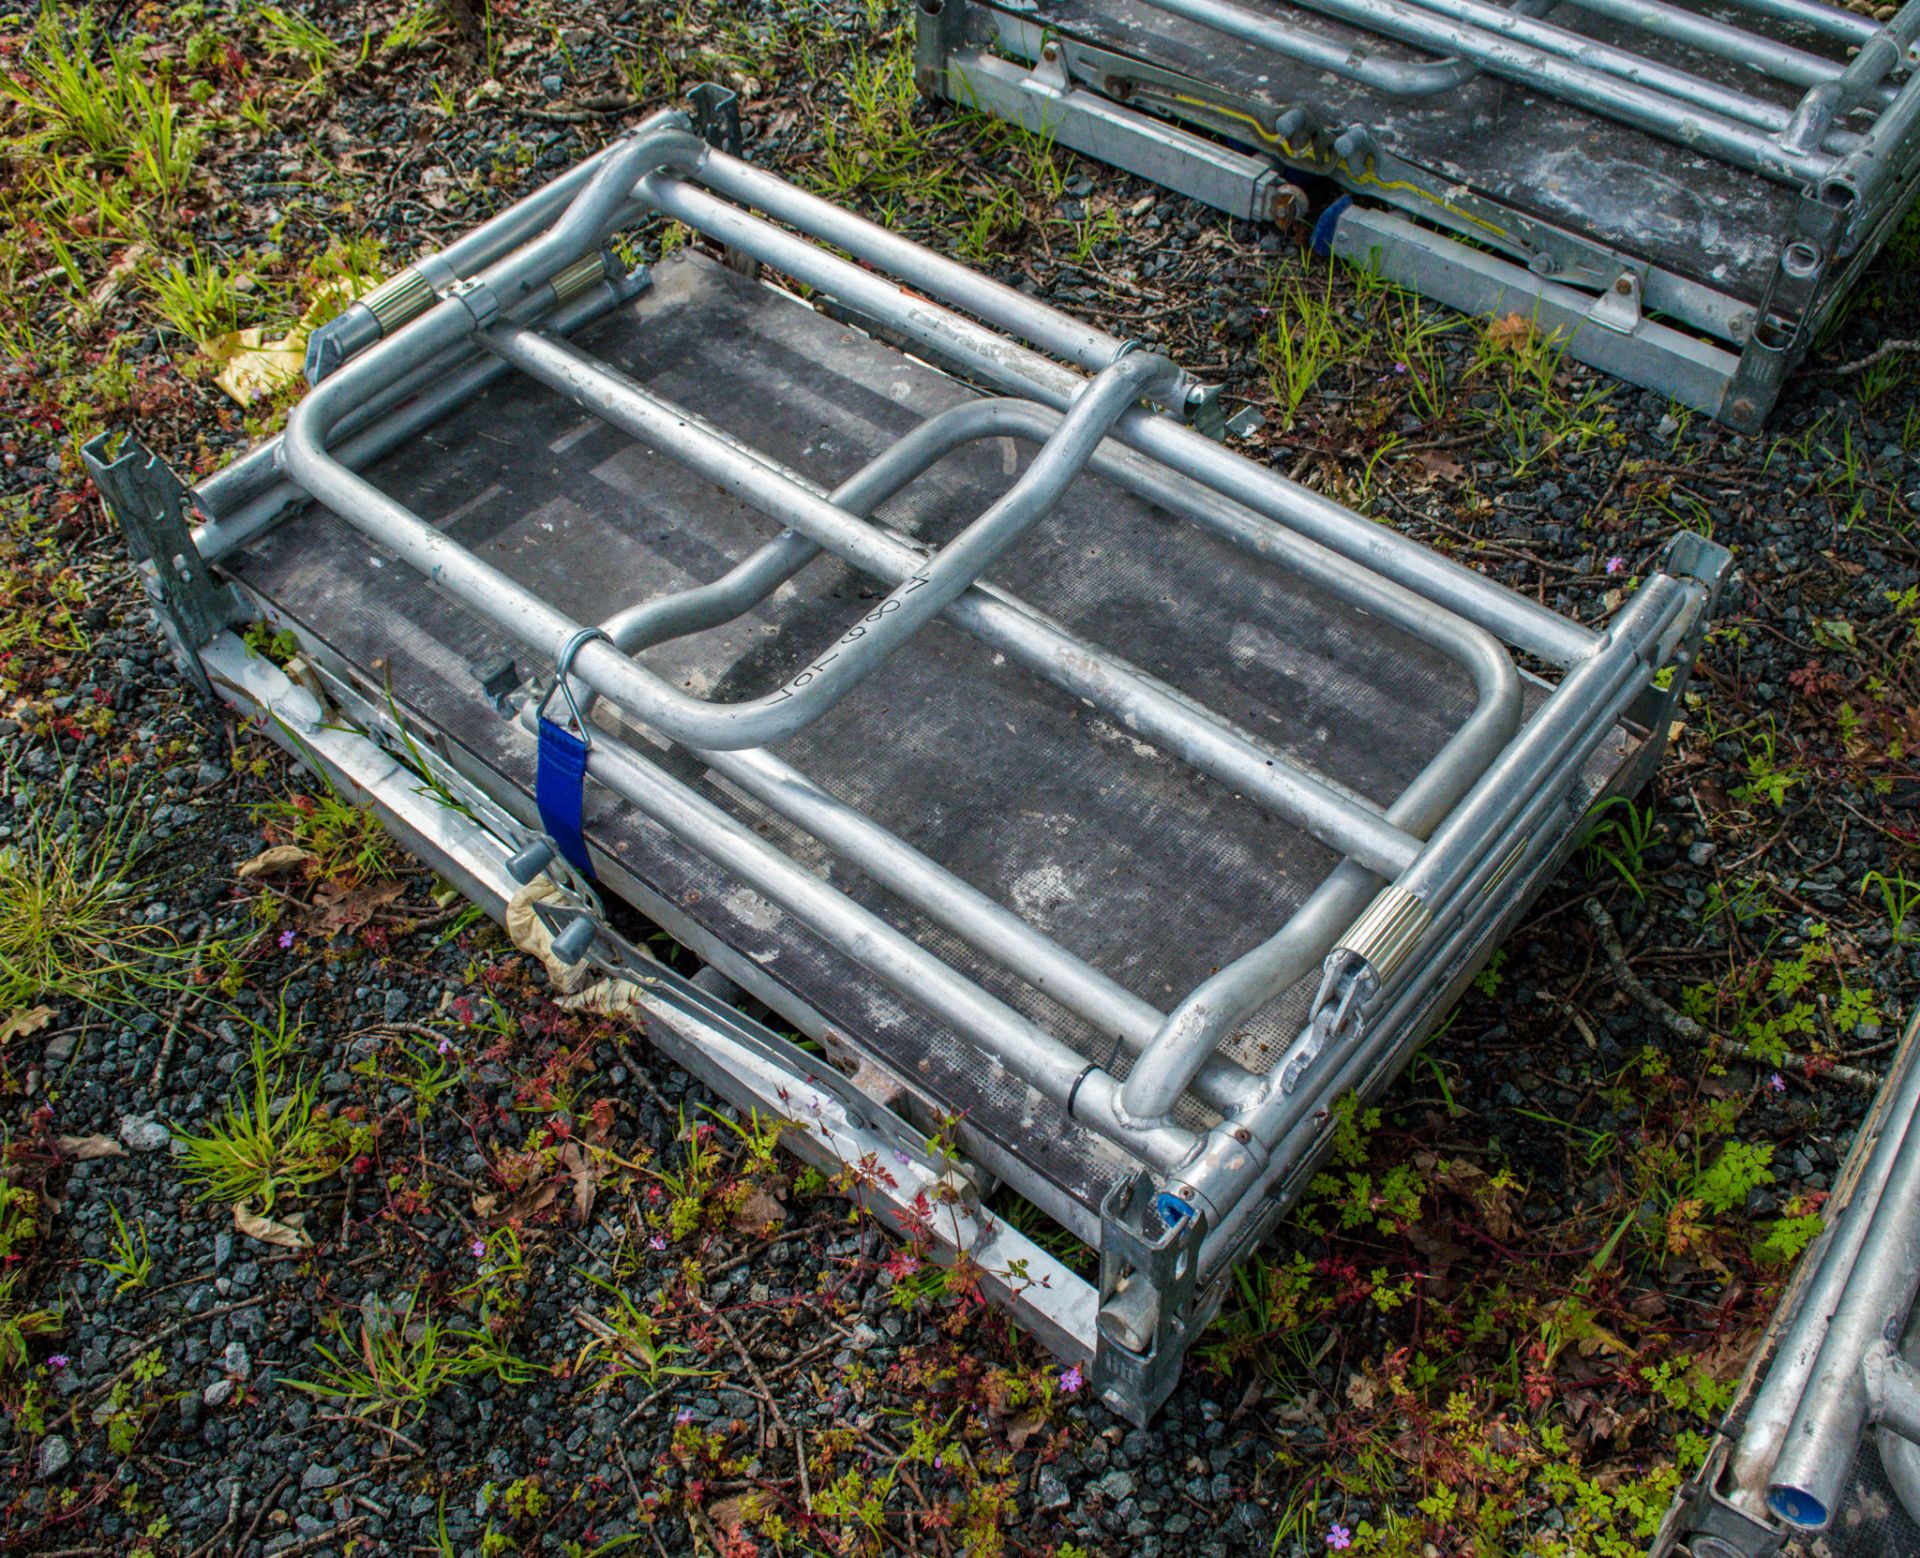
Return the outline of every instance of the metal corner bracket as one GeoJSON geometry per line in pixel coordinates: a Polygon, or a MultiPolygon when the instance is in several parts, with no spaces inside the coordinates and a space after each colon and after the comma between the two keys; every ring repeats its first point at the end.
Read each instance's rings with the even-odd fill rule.
{"type": "Polygon", "coordinates": [[[1143,1171],[1114,1183],[1101,1205],[1100,1298],[1092,1382],[1102,1402],[1133,1423],[1143,1426],[1176,1386],[1187,1347],[1210,1317],[1195,1305],[1205,1214],[1165,1194],[1151,1175],[1143,1171]]]}
{"type": "Polygon", "coordinates": [[[224,627],[251,616],[230,588],[217,582],[192,541],[188,519],[195,500],[175,472],[136,439],[103,432],[84,445],[82,455],[90,475],[123,534],[162,633],[176,661],[204,698],[213,699],[212,688],[198,654],[224,627]]]}

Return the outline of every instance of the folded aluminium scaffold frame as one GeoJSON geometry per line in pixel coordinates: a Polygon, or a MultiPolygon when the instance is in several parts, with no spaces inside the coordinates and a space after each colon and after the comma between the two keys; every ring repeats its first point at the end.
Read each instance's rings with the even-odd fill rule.
{"type": "Polygon", "coordinates": [[[1822,0],[1514,0],[938,0],[918,0],[918,79],[927,94],[984,110],[1251,221],[1306,215],[1308,174],[1330,180],[1346,194],[1317,212],[1313,244],[1469,313],[1519,311],[1560,336],[1573,356],[1749,431],[1764,423],[1789,372],[1907,208],[1920,180],[1920,73],[1915,72],[1920,0],[1911,0],[1884,24],[1822,0]]]}
{"type": "MultiPolygon", "coordinates": [[[[847,1173],[865,1198],[960,1262],[1061,1354],[1087,1363],[1103,1400],[1141,1421],[1163,1400],[1229,1276],[1330,1146],[1334,1101],[1390,1079],[1564,856],[1596,796],[1637,787],[1656,760],[1729,561],[1723,549],[1681,534],[1602,631],[1591,631],[1233,453],[1205,432],[1214,398],[1172,363],[856,218],[730,155],[725,95],[701,91],[701,133],[665,112],[352,307],[314,340],[309,393],[280,435],[190,491],[138,446],[97,439],[88,460],[135,553],[172,643],[195,678],[384,815],[403,839],[495,913],[541,872],[559,885],[545,912],[559,954],[638,981],[658,1045],[736,1103],[794,1123],[794,1147],[847,1173]],[[1268,820],[1275,871],[1300,847],[1336,863],[1290,915],[1163,1005],[1114,978],[784,757],[858,709],[863,743],[914,729],[915,708],[868,695],[943,633],[977,641],[994,672],[1059,693],[1062,726],[1083,714],[1268,820]],[[1217,547],[1239,579],[1257,571],[1331,604],[1361,639],[1416,648],[1459,682],[1467,712],[1396,796],[1372,797],[1119,656],[984,575],[1009,568],[1091,483],[1150,526],[1156,548],[1217,547]],[[774,532],[708,577],[583,623],[494,542],[463,541],[457,513],[431,520],[395,495],[407,460],[421,491],[442,490],[470,464],[496,507],[520,501],[480,471],[476,451],[432,443],[493,396],[538,385],[591,414],[574,432],[515,451],[509,422],[498,469],[562,470],[565,452],[602,433],[685,474],[696,508],[650,522],[670,543],[711,515],[747,513],[774,532]],[[644,382],[648,358],[709,350],[699,308],[727,308],[753,335],[754,365],[829,378],[834,363],[878,364],[891,388],[876,401],[942,404],[829,490],[644,382]],[[649,665],[647,656],[788,601],[822,565],[871,581],[838,621],[756,696],[722,701],[649,665]],[[395,591],[393,561],[414,572],[406,616],[452,611],[553,670],[533,696],[505,655],[475,666],[468,682],[366,653],[374,590],[395,591]],[[622,275],[603,244],[654,212],[674,219],[994,393],[969,399],[951,379],[700,257],[676,256],[667,279],[622,275]],[[935,547],[876,516],[941,462],[1013,445],[1037,450],[981,510],[935,547]],[[930,1018],[936,1039],[911,1063],[897,1023],[827,1020],[788,980],[803,937],[852,978],[930,1018]],[[646,850],[679,850],[759,906],[772,950],[743,948],[713,929],[711,891],[673,893],[647,872],[646,850]],[[1098,1248],[1099,1280],[1086,1282],[984,1206],[993,1180],[1008,1182],[1098,1248]],[[725,979],[686,980],[622,939],[595,881],[697,950],[725,979]],[[229,624],[262,614],[297,631],[303,684],[242,648],[229,624]],[[860,1064],[859,1087],[739,1008],[735,985],[860,1064]],[[1230,1041],[1289,990],[1306,1016],[1255,1064],[1230,1041]],[[1032,1166],[1066,1141],[1099,1161],[1079,1204],[1032,1166]],[[912,913],[890,918],[785,839],[801,834],[912,913]],[[462,749],[428,721],[402,729],[396,709],[453,706],[487,727],[462,749]],[[598,322],[633,332],[629,372],[568,341],[598,322]],[[960,1162],[928,1146],[926,1107],[959,1117],[960,1162]],[[1516,665],[1515,650],[1561,675],[1556,686],[1516,665]],[[992,1079],[977,1096],[955,1093],[969,1070],[992,1079]]],[[[933,782],[907,758],[890,783],[933,782]]]]}

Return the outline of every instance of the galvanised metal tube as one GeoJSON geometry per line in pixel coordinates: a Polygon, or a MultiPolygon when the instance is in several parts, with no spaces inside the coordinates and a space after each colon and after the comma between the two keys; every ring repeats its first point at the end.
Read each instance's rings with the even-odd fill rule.
{"type": "Polygon", "coordinates": [[[1396,95],[1426,96],[1457,88],[1479,74],[1479,67],[1471,61],[1449,58],[1426,61],[1402,61],[1380,58],[1360,48],[1296,28],[1273,26],[1269,20],[1223,0],[1151,0],[1155,7],[1338,75],[1396,95]]]}
{"type": "Polygon", "coordinates": [[[1920,6],[1909,6],[1862,46],[1838,78],[1817,85],[1803,97],[1783,135],[1784,143],[1798,148],[1817,144],[1828,125],[1866,100],[1869,94],[1879,94],[1884,101],[1892,101],[1881,84],[1906,58],[1920,29],[1920,6]]]}
{"type": "MultiPolygon", "coordinates": [[[[430,307],[433,291],[443,289],[504,257],[549,225],[556,211],[582,191],[605,164],[619,155],[636,138],[664,128],[686,129],[691,121],[679,110],[661,110],[533,192],[456,239],[435,254],[410,264],[376,292],[390,288],[412,274],[419,302],[430,307]]],[[[337,355],[348,359],[381,339],[388,329],[375,309],[365,300],[354,303],[327,327],[335,334],[337,355]]]]}
{"type": "Polygon", "coordinates": [[[1872,211],[1879,184],[1885,176],[1890,155],[1910,149],[1912,137],[1920,127],[1920,73],[1909,78],[1891,106],[1881,113],[1866,134],[1866,145],[1842,158],[1821,185],[1821,197],[1828,204],[1849,212],[1857,220],[1860,206],[1872,211]]]}
{"type": "MultiPolygon", "coordinates": [[[[1126,354],[1091,381],[1032,463],[1007,492],[928,561],[914,570],[830,648],[772,693],[750,701],[719,705],[660,683],[671,695],[623,705],[666,738],[697,748],[731,750],[765,746],[788,738],[835,705],[974,581],[995,558],[1048,513],[1081,470],[1115,418],[1137,398],[1169,383],[1176,370],[1164,359],[1145,352],[1126,354]]],[[[575,350],[520,326],[495,326],[481,338],[506,361],[617,425],[638,386],[575,350]]]]}
{"type": "Polygon", "coordinates": [[[1807,87],[1838,79],[1846,68],[1843,63],[1660,0],[1570,0],[1579,9],[1634,24],[1648,32],[1747,66],[1782,81],[1807,87]]]}
{"type": "Polygon", "coordinates": [[[1782,1519],[1802,1528],[1817,1529],[1827,1525],[1848,1482],[1862,1433],[1877,1413],[1867,1365],[1871,1348],[1898,1349],[1920,1280],[1920,1152],[1902,1151],[1891,1169],[1874,1218],[1873,1238],[1861,1248],[1843,1286],[1811,1374],[1786,1433],[1768,1485],[1768,1505],[1782,1519]]]}
{"type": "MultiPolygon", "coordinates": [[[[1476,678],[1476,712],[1387,814],[1420,830],[1433,826],[1517,729],[1521,690],[1512,663],[1491,635],[1204,490],[1175,480],[1139,456],[1102,449],[1095,472],[1170,512],[1182,513],[1251,555],[1283,565],[1447,651],[1471,670],[1476,678]]],[[[1132,997],[1133,1017],[1058,994],[1049,981],[1032,981],[1146,1057],[1128,1078],[1128,1088],[1144,1073],[1169,1091],[1165,1102],[1119,1099],[1119,1114],[1131,1123],[1165,1114],[1189,1084],[1209,1106],[1225,1110],[1246,1093],[1251,1074],[1214,1056],[1231,1026],[1309,971],[1366,904],[1381,879],[1347,863],[1313,894],[1274,938],[1228,967],[1181,1005],[1184,1023],[1163,1033],[1161,1015],[1132,997]]],[[[1025,977],[1062,954],[1056,944],[828,796],[829,810],[804,815],[781,802],[812,786],[800,775],[758,787],[709,754],[710,764],[831,845],[855,835],[874,860],[903,859],[904,875],[876,875],[876,879],[979,948],[994,954],[1009,945],[995,924],[975,926],[977,908],[1014,926],[1028,952],[1007,965],[1025,977]],[[819,817],[842,830],[831,839],[812,824],[819,817]]],[[[817,548],[788,532],[738,564],[723,580],[631,609],[606,625],[617,647],[629,653],[683,633],[718,624],[748,609],[817,554],[817,548]]],[[[947,436],[926,438],[911,464],[898,443],[832,492],[836,506],[864,516],[935,462],[943,450],[1001,430],[1041,442],[1059,423],[1059,415],[1037,405],[973,402],[943,412],[923,426],[927,434],[945,426],[947,436]],[[994,413],[988,425],[977,411],[994,413]]],[[[1074,961],[1063,977],[1074,980],[1085,967],[1074,961]]]]}
{"type": "Polygon", "coordinates": [[[1469,0],[1434,0],[1434,9],[1397,0],[1310,0],[1314,10],[1423,47],[1441,47],[1482,64],[1488,70],[1622,122],[1631,124],[1779,181],[1805,187],[1816,186],[1832,169],[1832,159],[1818,153],[1791,151],[1754,126],[1670,94],[1551,53],[1538,43],[1529,45],[1504,35],[1541,24],[1501,11],[1507,26],[1465,24],[1447,19],[1449,15],[1469,15],[1481,9],[1469,0]]]}
{"type": "Polygon", "coordinates": [[[1870,18],[1817,0],[1724,0],[1732,8],[1791,22],[1842,41],[1856,44],[1875,34],[1879,25],[1870,18]]]}
{"type": "Polygon", "coordinates": [[[934,253],[924,247],[806,193],[793,184],[726,153],[714,149],[700,171],[701,185],[831,243],[840,244],[924,291],[1065,360],[1094,372],[1115,360],[1126,342],[1009,286],[934,253]],[[842,243],[842,235],[858,239],[856,244],[842,243]]]}
{"type": "Polygon", "coordinates": [[[1125,1129],[1076,1093],[1098,1099],[1104,1090],[1083,1085],[1102,1073],[1079,1053],[985,991],[887,923],[808,871],[719,807],[697,795],[653,765],[613,742],[590,747],[587,772],[665,829],[758,892],[908,1000],[988,1050],[1044,1096],[1064,1108],[1077,1101],[1074,1115],[1153,1167],[1168,1172],[1189,1159],[1198,1141],[1192,1133],[1176,1127],[1140,1132],[1125,1129]]]}
{"type": "Polygon", "coordinates": [[[1901,1074],[1888,1080],[1880,1133],[1818,1256],[1818,1262],[1798,1299],[1794,1317],[1777,1347],[1763,1383],[1750,1402],[1730,1464],[1730,1479],[1739,1497],[1752,1500],[1751,1513],[1763,1514],[1765,1490],[1786,1434],[1817,1363],[1832,1318],[1855,1265],[1874,1228],[1893,1169],[1920,1141],[1915,1122],[1920,1113],[1920,1043],[1909,1042],[1900,1049],[1901,1074]]]}
{"type": "MultiPolygon", "coordinates": [[[[1369,803],[1298,767],[1101,649],[1083,642],[977,585],[952,601],[947,617],[1056,685],[1100,707],[1134,731],[1291,821],[1338,850],[1394,874],[1419,851],[1418,841],[1393,826],[1369,803]]],[[[593,407],[615,425],[789,527],[802,531],[859,569],[897,584],[914,576],[928,561],[923,551],[845,512],[683,409],[609,370],[592,380],[593,407]]],[[[658,680],[601,640],[583,644],[572,662],[580,678],[625,708],[632,706],[625,692],[637,679],[658,680]]],[[[450,588],[513,593],[515,613],[555,612],[462,549],[435,581],[450,588]]],[[[438,532],[412,517],[410,539],[426,569],[436,566],[438,532]]],[[[527,639],[556,656],[566,637],[527,639]]],[[[514,630],[497,609],[494,618],[514,630]]]]}
{"type": "MultiPolygon", "coordinates": [[[[1259,1201],[1322,1137],[1321,1115],[1336,1097],[1363,1084],[1382,1051],[1403,1030],[1406,1017],[1452,965],[1458,950],[1485,933],[1484,927],[1506,911],[1506,900],[1487,890],[1487,883],[1519,867],[1520,853],[1531,843],[1537,849],[1565,820],[1570,792],[1591,749],[1621,717],[1649,679],[1632,656],[1612,656],[1611,674],[1603,680],[1590,676],[1582,701],[1590,705],[1585,737],[1562,750],[1507,826],[1490,841],[1482,862],[1456,900],[1440,908],[1424,942],[1428,955],[1404,965],[1400,976],[1382,991],[1360,1040],[1324,1058],[1307,1032],[1273,1066],[1261,1090],[1211,1133],[1216,1146],[1248,1138],[1254,1150],[1236,1155],[1214,1152],[1217,1161],[1233,1163],[1234,1173],[1217,1179],[1200,1174],[1201,1187],[1229,1210],[1210,1227],[1202,1252],[1203,1278],[1232,1248],[1239,1231],[1259,1209],[1259,1201]],[[1330,1067],[1308,1083],[1301,1060],[1330,1067]],[[1298,1071],[1294,1084],[1283,1084],[1288,1071],[1298,1071]]],[[[1543,707],[1535,721],[1549,718],[1543,707]]]]}
{"type": "Polygon", "coordinates": [[[1487,841],[1499,834],[1525,803],[1543,773],[1560,763],[1565,754],[1591,735],[1611,680],[1636,663],[1651,663],[1660,638],[1703,586],[1659,573],[1645,583],[1612,620],[1602,649],[1568,674],[1518,738],[1476,782],[1470,795],[1432,834],[1420,856],[1398,880],[1397,886],[1436,914],[1485,855],[1487,841]]]}
{"type": "MultiPolygon", "coordinates": [[[[363,468],[463,405],[511,371],[501,360],[463,344],[400,378],[390,390],[373,397],[338,421],[329,452],[351,469],[363,468]],[[393,409],[417,391],[417,397],[397,412],[393,409]]],[[[293,504],[305,502],[308,494],[278,473],[279,434],[219,474],[259,460],[256,470],[266,478],[221,490],[216,501],[207,502],[214,477],[194,491],[215,517],[190,532],[198,552],[209,563],[225,557],[270,528],[293,504]]],[[[632,277],[600,284],[555,309],[546,321],[547,328],[567,336],[636,294],[632,277]]]]}
{"type": "MultiPolygon", "coordinates": [[[[1415,9],[1479,27],[1483,39],[1526,45],[1577,63],[1581,68],[1617,78],[1764,130],[1777,131],[1788,119],[1785,108],[1504,7],[1480,4],[1475,0],[1410,0],[1415,9]]],[[[1153,0],[1157,7],[1184,15],[1213,11],[1238,12],[1241,21],[1236,34],[1277,49],[1294,31],[1272,17],[1259,17],[1221,0],[1153,0]]]]}
{"type": "MultiPolygon", "coordinates": [[[[1430,600],[1555,665],[1569,666],[1592,652],[1598,635],[1446,558],[1228,450],[1195,430],[1142,410],[1133,410],[1115,424],[1119,441],[1430,600]]],[[[669,176],[644,180],[637,194],[665,214],[825,291],[926,346],[955,355],[985,382],[1058,408],[1067,404],[1083,380],[1077,374],[943,310],[680,179],[669,176]]],[[[780,212],[783,220],[870,261],[906,241],[796,189],[780,212]]],[[[922,265],[898,270],[915,286],[932,284],[922,265]]],[[[924,261],[952,264],[919,250],[924,261]]]]}

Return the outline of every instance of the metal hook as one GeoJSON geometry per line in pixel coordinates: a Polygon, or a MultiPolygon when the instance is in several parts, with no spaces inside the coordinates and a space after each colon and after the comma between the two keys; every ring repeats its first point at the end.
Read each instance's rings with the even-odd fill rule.
{"type": "Polygon", "coordinates": [[[582,742],[591,746],[590,731],[573,694],[568,680],[572,663],[578,652],[587,642],[597,639],[613,642],[605,630],[598,627],[586,627],[578,630],[566,641],[556,659],[555,679],[542,698],[536,710],[536,719],[546,719],[546,710],[556,691],[564,698],[582,742]]]}

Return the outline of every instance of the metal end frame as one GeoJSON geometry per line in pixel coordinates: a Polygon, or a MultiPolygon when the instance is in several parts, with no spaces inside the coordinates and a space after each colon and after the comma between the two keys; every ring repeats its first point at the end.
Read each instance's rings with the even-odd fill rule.
{"type": "MultiPolygon", "coordinates": [[[[342,326],[283,436],[200,489],[204,520],[186,546],[205,565],[234,557],[304,498],[317,503],[545,670],[541,697],[518,699],[513,666],[483,666],[473,696],[506,717],[489,729],[523,754],[538,740],[540,830],[528,829],[525,791],[489,799],[462,879],[527,878],[566,859],[625,895],[625,865],[581,822],[582,786],[601,790],[939,1025],[951,1042],[1097,1140],[1112,1186],[1083,1227],[1100,1249],[1097,1287],[1050,1267],[1045,1303],[1010,1276],[1000,1288],[1064,1354],[1088,1361],[1105,1400],[1141,1420],[1162,1400],[1231,1270],[1327,1144],[1327,1108],[1343,1090],[1379,1086],[1517,911],[1516,886],[1538,883],[1572,842],[1597,762],[1627,783],[1646,772],[1712,610],[1727,554],[1685,536],[1603,631],[1585,629],[1245,459],[1187,423],[1212,397],[1175,365],[866,223],[710,145],[667,112],[416,270],[432,292],[342,326]],[[1337,863],[1301,908],[1163,1010],[779,755],[938,622],[1313,842],[1337,863]],[[1463,718],[1401,792],[1383,805],[1159,680],[985,577],[1048,528],[1069,491],[1099,481],[1166,516],[1166,545],[1224,546],[1242,569],[1289,577],[1421,647],[1470,689],[1463,718]],[[832,488],[817,484],[562,336],[636,288],[597,259],[610,234],[656,211],[826,296],[987,390],[924,420],[832,488]],[[714,576],[583,623],[360,472],[506,372],[525,376],[764,519],[765,541],[714,576]],[[794,672],[727,702],[675,683],[640,659],[642,650],[739,621],[823,557],[866,577],[872,591],[794,672]],[[935,547],[876,520],[877,508],[985,440],[1016,441],[1035,451],[994,500],[935,547]],[[683,755],[909,908],[926,933],[910,933],[693,783],[662,752],[683,755]],[[1270,1067],[1236,1063],[1225,1043],[1255,1012],[1320,971],[1310,1018],[1270,1067]],[[1041,994],[1084,1027],[1057,1029],[977,977],[985,966],[1041,994]],[[1516,670],[1516,648],[1565,673],[1555,688],[1516,670]],[[574,766],[548,773],[556,744],[574,766]]],[[[815,1062],[779,1046],[741,1016],[674,990],[668,1023],[697,1038],[696,1070],[757,1108],[815,1062]]],[[[931,1235],[949,1254],[1006,1272],[1041,1269],[967,1198],[931,1235]]],[[[286,691],[203,636],[223,696],[290,729],[286,691]]],[[[582,880],[577,910],[558,928],[568,954],[630,967],[636,954],[608,932],[582,880]]],[[[843,1161],[885,1123],[837,1078],[808,1081],[845,1107],[843,1161]]],[[[335,677],[342,710],[377,731],[380,712],[335,677]]],[[[634,901],[672,926],[674,909],[635,890],[634,901]]],[[[1023,1184],[1017,1146],[993,1170],[1023,1184]]],[[[884,1068],[885,1034],[864,1040],[884,1068]]]]}
{"type": "Polygon", "coordinates": [[[1920,1527],[1920,1339],[1911,1326],[1920,1273],[1920,1021],[1910,1027],[1826,1204],[1827,1229],[1802,1263],[1749,1369],[1708,1461],[1670,1513],[1655,1552],[1691,1551],[1695,1558],[1768,1558],[1796,1535],[1833,1529],[1847,1551],[1910,1551],[1920,1527]],[[1901,1516],[1887,1511],[1885,1497],[1858,1481],[1864,1441],[1877,1435],[1877,1466],[1905,1510],[1905,1530],[1872,1527],[1901,1516]]]}
{"type": "Polygon", "coordinates": [[[927,93],[996,114],[1248,219],[1293,219],[1305,209],[1308,175],[1329,178],[1351,196],[1324,209],[1314,244],[1459,309],[1530,313],[1578,358],[1749,430],[1758,428],[1820,323],[1910,203],[1920,172],[1920,77],[1915,70],[1920,0],[1882,24],[1819,0],[1745,0],[1710,11],[1681,0],[1085,0],[918,0],[920,82],[927,93]],[[1575,142],[1586,148],[1578,166],[1563,155],[1575,142]]]}

